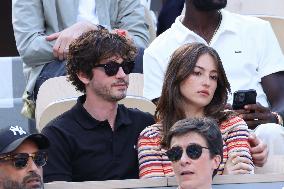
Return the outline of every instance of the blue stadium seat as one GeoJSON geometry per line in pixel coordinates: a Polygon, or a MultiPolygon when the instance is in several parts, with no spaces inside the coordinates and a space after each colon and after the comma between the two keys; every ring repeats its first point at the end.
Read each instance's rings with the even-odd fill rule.
{"type": "MultiPolygon", "coordinates": [[[[12,97],[12,107],[3,107],[3,104],[0,103],[0,128],[1,126],[14,125],[18,125],[23,127],[28,128],[28,119],[21,115],[21,111],[23,103],[22,100],[22,95],[26,85],[25,78],[23,74],[23,65],[20,57],[0,57],[0,64],[7,64],[7,66],[10,66],[12,59],[12,87],[12,92],[13,90],[12,97]]],[[[0,75],[4,74],[8,70],[0,70],[0,75]]],[[[9,83],[7,82],[8,78],[6,78],[4,82],[3,80],[1,81],[5,84],[9,83]]]]}

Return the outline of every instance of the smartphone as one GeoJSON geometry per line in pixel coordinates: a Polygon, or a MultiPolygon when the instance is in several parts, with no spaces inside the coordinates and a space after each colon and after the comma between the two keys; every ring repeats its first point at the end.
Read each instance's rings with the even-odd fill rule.
{"type": "Polygon", "coordinates": [[[233,98],[233,103],[232,107],[234,110],[243,109],[244,109],[244,106],[248,104],[256,104],[256,97],[257,95],[256,90],[252,89],[248,89],[250,90],[239,90],[235,92],[234,91],[233,98]]]}

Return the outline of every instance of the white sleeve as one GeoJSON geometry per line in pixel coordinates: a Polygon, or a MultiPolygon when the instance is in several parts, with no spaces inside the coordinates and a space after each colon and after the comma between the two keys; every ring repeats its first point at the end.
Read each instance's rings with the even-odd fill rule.
{"type": "Polygon", "coordinates": [[[149,52],[149,49],[146,49],[144,53],[143,60],[143,65],[144,81],[143,96],[148,99],[152,100],[156,98],[160,97],[161,94],[164,77],[164,72],[162,67],[158,59],[151,55],[151,52],[149,52]]]}
{"type": "Polygon", "coordinates": [[[261,46],[262,52],[260,52],[261,59],[259,63],[259,74],[260,78],[261,78],[270,74],[275,73],[280,71],[284,71],[284,57],[279,44],[275,35],[269,22],[266,22],[263,28],[261,29],[259,33],[261,33],[260,40],[261,38],[262,42],[261,46]]]}

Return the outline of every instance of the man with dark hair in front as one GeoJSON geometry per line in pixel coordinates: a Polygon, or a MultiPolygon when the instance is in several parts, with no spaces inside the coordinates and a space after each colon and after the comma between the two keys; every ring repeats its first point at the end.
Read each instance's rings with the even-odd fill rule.
{"type": "Polygon", "coordinates": [[[137,51],[132,42],[125,37],[124,32],[110,33],[104,29],[85,33],[72,43],[69,50],[67,67],[68,77],[76,89],[86,94],[78,98],[77,104],[70,110],[66,112],[49,123],[42,131],[51,141],[51,147],[49,150],[49,158],[50,162],[44,169],[44,182],[59,181],[74,181],[72,182],[117,179],[131,179],[138,178],[138,167],[137,150],[136,146],[139,134],[145,127],[154,123],[152,115],[140,111],[136,109],[129,109],[122,105],[118,105],[118,101],[125,98],[129,80],[128,74],[131,73],[134,63],[134,58],[137,51]]]}
{"type": "Polygon", "coordinates": [[[31,134],[19,126],[10,126],[8,127],[4,127],[0,129],[0,189],[43,189],[42,168],[47,162],[47,152],[45,151],[49,146],[49,141],[44,135],[40,134],[31,134]]]}

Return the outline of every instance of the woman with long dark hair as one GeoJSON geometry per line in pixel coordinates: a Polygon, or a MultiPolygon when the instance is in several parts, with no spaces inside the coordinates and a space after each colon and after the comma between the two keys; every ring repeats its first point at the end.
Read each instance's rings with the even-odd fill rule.
{"type": "Polygon", "coordinates": [[[157,106],[156,116],[157,124],[148,127],[141,132],[138,143],[138,151],[140,178],[174,176],[171,163],[168,158],[163,147],[165,144],[165,137],[173,124],[179,120],[186,118],[209,117],[216,120],[222,133],[223,141],[223,161],[218,171],[218,174],[240,174],[253,173],[253,164],[250,152],[248,139],[249,133],[248,128],[245,121],[230,112],[224,110],[230,90],[230,85],[227,78],[219,56],[216,51],[212,48],[200,43],[193,43],[184,45],[177,49],[173,54],[166,72],[163,85],[162,93],[157,106]]]}

